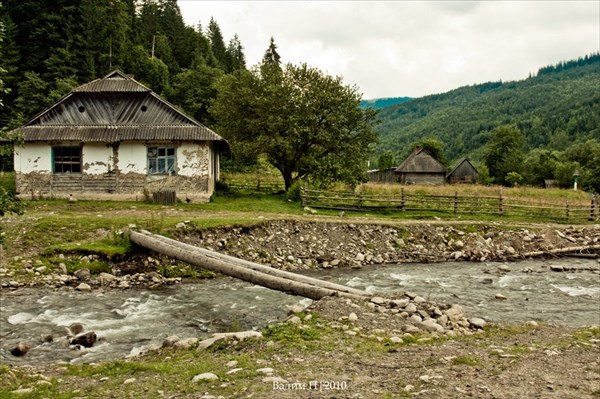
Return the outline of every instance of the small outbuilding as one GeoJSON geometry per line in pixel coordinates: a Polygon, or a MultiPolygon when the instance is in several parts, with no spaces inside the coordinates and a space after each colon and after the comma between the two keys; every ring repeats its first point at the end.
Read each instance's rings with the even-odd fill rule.
{"type": "Polygon", "coordinates": [[[398,176],[398,182],[405,184],[419,184],[440,185],[444,184],[447,171],[446,167],[432,156],[424,149],[418,147],[395,169],[398,176]]]}
{"type": "Polygon", "coordinates": [[[452,171],[447,174],[446,180],[450,183],[476,183],[479,178],[479,174],[477,170],[467,158],[463,158],[452,171]]]}
{"type": "Polygon", "coordinates": [[[367,171],[367,177],[370,182],[378,183],[391,184],[398,182],[398,176],[396,172],[396,168],[394,166],[393,168],[383,169],[379,169],[371,170],[367,171]]]}
{"type": "Polygon", "coordinates": [[[14,132],[21,139],[14,144],[14,167],[16,174],[16,191],[21,196],[35,195],[61,198],[71,195],[84,199],[112,199],[129,200],[143,198],[160,191],[176,191],[177,195],[189,200],[205,201],[209,199],[219,178],[219,154],[228,147],[226,141],[215,132],[186,115],[130,76],[116,70],[104,77],[78,87],[14,132]]]}

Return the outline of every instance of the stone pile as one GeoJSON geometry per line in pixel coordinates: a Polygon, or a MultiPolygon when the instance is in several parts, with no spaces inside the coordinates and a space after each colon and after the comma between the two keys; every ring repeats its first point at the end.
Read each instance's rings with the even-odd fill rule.
{"type": "MultiPolygon", "coordinates": [[[[410,292],[391,298],[376,296],[365,302],[348,299],[336,298],[324,298],[310,306],[307,311],[315,311],[325,318],[334,319],[330,326],[334,328],[342,328],[348,335],[365,334],[388,334],[392,342],[401,343],[403,335],[410,336],[417,334],[440,336],[451,336],[470,335],[483,330],[487,323],[484,319],[477,317],[467,317],[462,307],[456,304],[450,305],[436,303],[410,292]],[[347,313],[343,316],[331,317],[334,313],[347,313]]],[[[292,322],[293,316],[287,322],[292,322]]],[[[424,340],[431,339],[425,336],[424,340]]]]}
{"type": "Polygon", "coordinates": [[[7,269],[0,269],[0,277],[16,277],[18,278],[8,279],[3,278],[0,284],[1,288],[17,288],[37,286],[44,286],[53,288],[68,287],[72,287],[76,290],[85,292],[90,291],[95,288],[116,288],[120,289],[139,288],[156,288],[165,285],[179,284],[183,280],[179,277],[168,278],[155,271],[144,273],[139,273],[120,275],[104,272],[97,274],[92,274],[88,268],[83,268],[79,269],[72,274],[68,274],[66,270],[62,270],[58,269],[58,273],[52,273],[44,266],[43,272],[36,275],[24,282],[7,269]]]}
{"type": "Polygon", "coordinates": [[[317,268],[358,267],[374,264],[416,262],[459,261],[502,261],[519,259],[526,253],[557,248],[592,245],[600,245],[600,226],[567,227],[562,230],[547,228],[534,231],[530,229],[508,230],[496,224],[442,225],[424,223],[398,226],[291,221],[270,221],[258,225],[247,227],[225,227],[208,230],[196,230],[192,223],[180,224],[175,238],[188,243],[248,260],[287,270],[313,269],[317,268]]]}
{"type": "Polygon", "coordinates": [[[433,332],[450,336],[461,335],[470,335],[473,330],[482,330],[487,323],[482,318],[467,318],[463,308],[457,304],[449,305],[428,301],[422,297],[410,292],[405,292],[401,298],[393,299],[388,299],[380,297],[373,297],[367,305],[376,312],[402,318],[406,323],[402,328],[406,332],[410,333],[427,332],[433,332]]]}

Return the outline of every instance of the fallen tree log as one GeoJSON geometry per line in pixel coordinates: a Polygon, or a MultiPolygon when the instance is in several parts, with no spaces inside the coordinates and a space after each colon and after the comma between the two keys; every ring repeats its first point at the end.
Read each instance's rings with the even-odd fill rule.
{"type": "Polygon", "coordinates": [[[277,277],[289,279],[300,282],[325,288],[348,293],[358,296],[369,296],[366,292],[342,285],[282,270],[268,266],[212,251],[174,240],[160,235],[156,235],[144,230],[139,232],[162,242],[176,245],[207,257],[208,258],[220,260],[228,264],[243,266],[253,270],[277,277]]]}
{"type": "Polygon", "coordinates": [[[203,249],[199,252],[199,248],[147,232],[139,232],[131,231],[130,240],[136,244],[160,253],[212,271],[233,277],[255,284],[276,290],[317,300],[324,297],[337,295],[355,298],[360,297],[365,297],[367,294],[359,291],[362,295],[353,294],[345,291],[327,288],[289,278],[284,278],[271,275],[236,264],[231,261],[225,261],[213,256],[207,256],[203,249]]]}
{"type": "Polygon", "coordinates": [[[596,251],[600,250],[600,245],[589,245],[587,246],[570,247],[562,248],[558,248],[549,250],[539,251],[535,251],[522,254],[521,256],[526,257],[537,257],[549,255],[563,254],[567,254],[580,252],[587,251],[596,251]]]}

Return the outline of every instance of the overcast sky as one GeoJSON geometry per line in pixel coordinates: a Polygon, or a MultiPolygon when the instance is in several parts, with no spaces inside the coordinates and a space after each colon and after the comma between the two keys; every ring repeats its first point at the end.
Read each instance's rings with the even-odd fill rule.
{"type": "Polygon", "coordinates": [[[524,79],[540,67],[600,51],[600,1],[372,1],[222,1],[177,0],[186,24],[207,26],[211,16],[218,22],[227,43],[236,32],[242,43],[248,67],[259,63],[272,35],[284,63],[306,63],[331,75],[342,76],[346,84],[357,85],[365,98],[410,96],[416,97],[445,92],[461,86],[500,80],[507,81],[524,79]]]}

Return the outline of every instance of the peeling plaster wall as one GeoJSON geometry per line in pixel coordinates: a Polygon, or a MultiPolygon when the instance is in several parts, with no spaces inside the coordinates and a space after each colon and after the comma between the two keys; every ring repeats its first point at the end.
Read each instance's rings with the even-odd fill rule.
{"type": "Polygon", "coordinates": [[[15,145],[14,152],[14,164],[15,172],[20,173],[51,173],[52,168],[51,161],[51,147],[45,143],[28,143],[22,146],[15,145]]]}
{"type": "Polygon", "coordinates": [[[175,190],[180,200],[191,199],[197,202],[207,201],[212,194],[215,180],[211,172],[211,162],[214,157],[208,143],[150,144],[161,146],[177,146],[177,175],[147,175],[147,143],[124,142],[112,147],[105,144],[84,144],[82,150],[83,173],[51,174],[51,146],[46,143],[28,143],[23,147],[15,149],[15,168],[18,194],[24,197],[49,197],[62,198],[72,194],[82,199],[144,200],[147,194],[162,190],[175,190]]]}
{"type": "Polygon", "coordinates": [[[92,144],[85,144],[82,149],[83,172],[92,175],[98,175],[110,172],[112,168],[112,148],[104,144],[98,144],[94,143],[92,144]]]}
{"type": "Polygon", "coordinates": [[[177,173],[181,176],[210,176],[210,152],[208,144],[183,143],[177,150],[177,173]]]}

